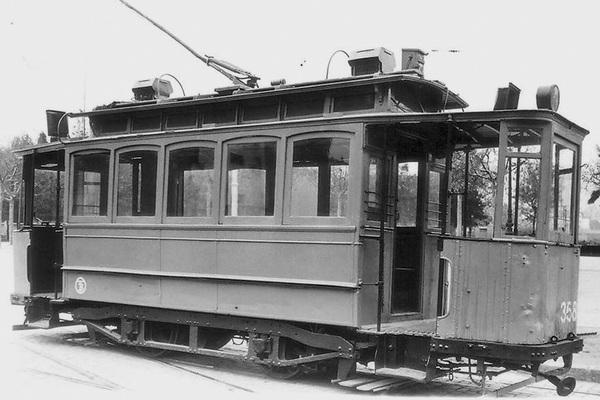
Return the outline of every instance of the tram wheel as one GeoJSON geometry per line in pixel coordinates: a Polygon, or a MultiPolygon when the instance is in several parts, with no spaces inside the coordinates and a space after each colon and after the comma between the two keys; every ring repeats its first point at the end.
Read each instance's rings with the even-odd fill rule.
{"type": "Polygon", "coordinates": [[[298,366],[278,367],[279,366],[262,365],[263,369],[266,375],[274,379],[283,380],[287,380],[292,379],[298,377],[302,373],[302,369],[298,366]]]}
{"type": "MultiPolygon", "coordinates": [[[[268,365],[263,364],[262,367],[268,377],[280,380],[287,380],[295,378],[301,375],[304,369],[299,365],[280,367],[282,366],[268,365]]],[[[279,359],[290,360],[306,355],[306,346],[288,339],[282,338],[281,337],[279,347],[279,359]]]]}
{"type": "Polygon", "coordinates": [[[221,348],[227,344],[233,337],[233,332],[225,330],[219,329],[198,329],[198,339],[197,344],[198,348],[204,348],[213,350],[217,350],[221,348]]]}

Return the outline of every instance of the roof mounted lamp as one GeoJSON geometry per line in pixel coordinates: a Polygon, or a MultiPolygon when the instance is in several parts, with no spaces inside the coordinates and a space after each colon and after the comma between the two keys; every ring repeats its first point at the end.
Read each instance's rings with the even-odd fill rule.
{"type": "Polygon", "coordinates": [[[425,56],[429,54],[420,49],[414,48],[407,48],[402,50],[402,63],[401,68],[403,72],[410,72],[415,73],[421,77],[424,77],[424,72],[425,56]]]}
{"type": "Polygon", "coordinates": [[[536,101],[538,109],[547,109],[556,112],[558,109],[560,101],[560,92],[558,86],[555,84],[551,84],[553,85],[541,86],[537,89],[536,97],[536,101]]]}

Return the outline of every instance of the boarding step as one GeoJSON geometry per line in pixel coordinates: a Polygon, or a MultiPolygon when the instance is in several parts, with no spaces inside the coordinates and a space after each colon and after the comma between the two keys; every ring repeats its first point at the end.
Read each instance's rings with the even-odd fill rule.
{"type": "Polygon", "coordinates": [[[375,372],[377,376],[387,377],[406,378],[417,381],[422,382],[426,381],[426,372],[414,369],[402,367],[397,368],[378,368],[375,372]]]}
{"type": "Polygon", "coordinates": [[[373,375],[368,375],[366,376],[354,376],[348,379],[335,382],[340,386],[353,389],[364,392],[379,392],[396,388],[409,387],[418,383],[411,379],[392,377],[394,378],[381,377],[373,375]]]}
{"type": "Polygon", "coordinates": [[[49,329],[54,326],[52,321],[51,323],[51,318],[43,318],[32,322],[28,322],[27,325],[28,326],[35,329],[49,329]]]}

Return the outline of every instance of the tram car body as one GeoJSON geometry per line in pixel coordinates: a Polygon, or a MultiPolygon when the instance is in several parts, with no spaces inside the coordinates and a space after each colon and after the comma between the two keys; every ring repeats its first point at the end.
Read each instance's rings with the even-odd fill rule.
{"type": "MultiPolygon", "coordinates": [[[[291,375],[304,366],[335,362],[340,380],[352,372],[357,362],[374,365],[376,374],[431,380],[477,362],[477,372],[491,377],[490,367],[524,370],[540,376],[542,362],[563,357],[568,371],[574,353],[582,350],[582,340],[575,335],[579,253],[577,230],[581,143],[587,131],[552,110],[497,109],[492,111],[466,112],[467,103],[443,84],[423,78],[422,63],[409,70],[389,71],[389,51],[370,51],[370,56],[352,58],[354,77],[251,89],[222,88],[216,94],[114,103],[91,111],[59,117],[89,119],[92,135],[79,140],[62,139],[22,151],[24,185],[20,226],[14,234],[15,288],[12,302],[25,305],[27,325],[50,327],[62,325],[61,313],[70,313],[76,322],[86,324],[90,331],[133,346],[233,357],[219,348],[234,335],[248,339],[247,359],[291,375]],[[54,218],[40,218],[35,184],[41,175],[54,176],[54,218]]],[[[55,114],[48,114],[54,128],[59,124],[55,114]]],[[[573,385],[557,381],[564,392],[573,385]]]]}

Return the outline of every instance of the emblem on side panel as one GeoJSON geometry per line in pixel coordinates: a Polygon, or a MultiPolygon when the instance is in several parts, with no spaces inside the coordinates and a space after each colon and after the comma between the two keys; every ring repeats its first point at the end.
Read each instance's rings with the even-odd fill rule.
{"type": "Polygon", "coordinates": [[[84,294],[87,288],[87,284],[85,279],[82,277],[77,277],[74,284],[74,287],[77,294],[84,294]]]}

